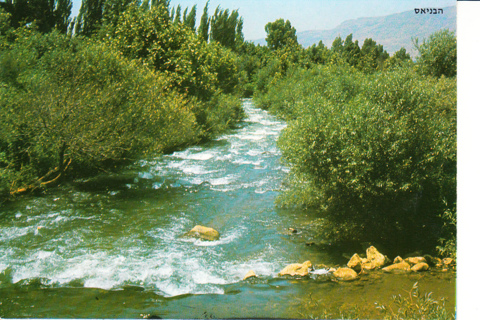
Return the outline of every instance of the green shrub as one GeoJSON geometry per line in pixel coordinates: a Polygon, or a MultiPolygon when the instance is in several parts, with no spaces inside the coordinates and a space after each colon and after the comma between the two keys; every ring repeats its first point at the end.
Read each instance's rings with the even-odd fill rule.
{"type": "Polygon", "coordinates": [[[432,292],[428,293],[422,295],[419,289],[418,283],[415,283],[410,290],[403,294],[394,295],[391,300],[391,303],[384,305],[377,302],[371,306],[369,304],[355,305],[346,303],[339,307],[335,307],[325,301],[315,299],[310,295],[307,299],[303,298],[301,304],[301,310],[299,314],[302,319],[374,319],[378,318],[392,320],[451,320],[455,319],[455,314],[450,312],[446,306],[446,302],[444,298],[434,299],[432,292]],[[380,314],[376,314],[379,310],[380,314]]]}
{"type": "Polygon", "coordinates": [[[384,315],[384,319],[391,320],[409,319],[416,320],[428,320],[432,319],[441,320],[452,320],[456,318],[454,313],[449,313],[446,308],[444,299],[436,300],[432,298],[432,292],[422,295],[419,290],[418,283],[415,284],[405,297],[400,294],[393,296],[393,306],[385,306],[383,305],[376,307],[381,310],[384,315]]]}
{"type": "Polygon", "coordinates": [[[443,200],[454,204],[456,179],[456,81],[443,78],[439,80],[423,78],[408,68],[366,77],[351,69],[346,73],[336,67],[324,66],[303,81],[294,77],[283,79],[284,86],[272,88],[271,92],[277,92],[277,96],[289,95],[293,99],[284,105],[295,114],[279,140],[284,159],[291,167],[289,191],[283,196],[283,205],[299,204],[317,208],[322,212],[319,227],[325,241],[379,241],[383,243],[427,245],[432,246],[442,233],[442,222],[439,215],[444,211],[443,200]],[[302,89],[292,90],[293,84],[302,89]]]}
{"type": "Polygon", "coordinates": [[[0,151],[2,155],[0,166],[5,181],[2,188],[12,192],[33,183],[42,184],[63,174],[68,167],[70,175],[82,173],[91,174],[116,162],[133,160],[147,153],[159,153],[194,142],[202,133],[196,122],[192,103],[169,87],[171,83],[164,76],[126,59],[120,53],[105,45],[79,39],[70,39],[55,32],[44,35],[32,33],[27,37],[20,38],[1,54],[10,58],[0,60],[0,70],[5,70],[5,63],[13,63],[19,67],[13,74],[9,72],[0,74],[0,151]]]}
{"type": "Polygon", "coordinates": [[[455,77],[457,72],[457,47],[456,38],[454,32],[444,29],[433,34],[426,40],[424,40],[420,45],[418,39],[415,40],[414,44],[420,55],[417,61],[421,71],[423,74],[430,75],[437,77],[441,77],[443,75],[447,77],[455,77]]]}
{"type": "Polygon", "coordinates": [[[109,43],[122,53],[126,58],[140,61],[152,69],[166,76],[171,86],[195,101],[195,113],[197,122],[204,132],[203,138],[211,138],[213,132],[218,133],[220,128],[228,128],[230,123],[240,120],[237,116],[242,115],[234,108],[228,108],[219,103],[230,99],[227,97],[219,98],[220,94],[233,94],[239,91],[238,86],[239,82],[236,62],[237,58],[233,52],[216,42],[208,43],[201,39],[186,25],[173,23],[170,18],[168,10],[164,5],[153,6],[147,11],[133,3],[123,12],[119,16],[115,24],[106,24],[100,33],[102,41],[109,43]]]}
{"type": "Polygon", "coordinates": [[[256,104],[287,120],[295,119],[302,116],[305,110],[303,106],[308,99],[315,99],[321,97],[341,103],[345,102],[352,98],[358,91],[359,85],[362,81],[362,75],[353,68],[345,65],[329,65],[307,70],[302,68],[290,68],[284,77],[279,74],[273,77],[270,77],[270,81],[266,86],[264,93],[257,91],[254,97],[256,104]]]}

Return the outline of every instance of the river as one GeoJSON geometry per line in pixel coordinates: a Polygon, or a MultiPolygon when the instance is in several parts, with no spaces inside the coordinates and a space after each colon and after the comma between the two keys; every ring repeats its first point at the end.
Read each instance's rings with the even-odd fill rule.
{"type": "Polygon", "coordinates": [[[386,301],[401,289],[408,290],[416,281],[420,281],[422,289],[438,292],[454,301],[455,291],[455,275],[451,273],[432,273],[420,275],[392,275],[388,277],[368,276],[363,280],[348,284],[334,282],[324,275],[314,275],[307,279],[281,278],[277,273],[288,264],[310,260],[314,264],[344,264],[348,261],[340,256],[324,253],[315,246],[307,246],[308,233],[305,227],[314,217],[312,213],[278,208],[274,202],[279,193],[288,168],[282,165],[276,141],[286,123],[253,106],[251,100],[244,100],[247,119],[235,129],[209,143],[155,158],[142,160],[121,172],[81,181],[9,204],[0,209],[0,317],[87,318],[138,318],[150,316],[165,318],[201,318],[236,317],[301,318],[310,316],[321,307],[339,311],[345,305],[369,305],[370,314],[376,315],[372,301],[386,301]],[[211,242],[181,237],[198,223],[220,231],[220,240],[211,242]],[[242,281],[248,270],[254,270],[258,278],[242,281]],[[289,232],[289,227],[299,229],[295,235],[289,232]]]}

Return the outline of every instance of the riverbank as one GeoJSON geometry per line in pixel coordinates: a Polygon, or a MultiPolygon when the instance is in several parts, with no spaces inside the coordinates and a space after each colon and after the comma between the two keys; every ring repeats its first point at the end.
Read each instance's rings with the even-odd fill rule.
{"type": "Polygon", "coordinates": [[[391,274],[383,278],[371,273],[360,281],[350,282],[335,282],[318,279],[287,279],[277,278],[269,279],[261,278],[224,285],[224,294],[189,294],[168,298],[160,296],[156,293],[138,286],[131,286],[116,290],[107,290],[79,287],[72,283],[69,288],[55,288],[38,285],[36,289],[26,284],[15,288],[1,289],[4,298],[0,307],[1,317],[62,318],[138,318],[153,316],[164,318],[194,318],[198,319],[213,318],[289,318],[352,319],[377,319],[386,318],[378,306],[399,310],[392,297],[398,295],[407,297],[414,284],[418,283],[421,297],[431,292],[430,298],[437,301],[445,300],[445,308],[449,314],[455,313],[455,274],[451,272],[442,273],[404,274],[391,274]]]}
{"type": "Polygon", "coordinates": [[[374,272],[352,282],[336,282],[319,275],[299,279],[277,276],[287,264],[309,260],[315,265],[343,266],[357,249],[329,252],[316,245],[306,245],[306,226],[316,219],[316,212],[277,207],[275,203],[289,170],[281,162],[276,142],[286,123],[253,105],[251,101],[245,100],[244,105],[247,118],[234,129],[208,143],[154,158],[144,159],[114,174],[107,174],[72,185],[49,190],[37,197],[25,196],[21,201],[4,205],[0,210],[0,295],[0,316],[12,318],[138,318],[148,314],[166,318],[229,318],[233,317],[266,318],[299,318],[313,304],[319,304],[310,311],[319,315],[324,305],[333,315],[347,308],[364,307],[372,318],[379,318],[374,302],[391,303],[391,295],[410,290],[417,281],[422,292],[433,292],[435,298],[446,297],[454,307],[455,287],[455,273],[450,271],[376,277],[374,272]],[[196,225],[205,225],[219,231],[221,237],[213,242],[181,237],[196,225]],[[241,281],[250,269],[255,270],[258,278],[241,281]],[[287,229],[293,226],[299,231],[294,236],[287,229]]]}

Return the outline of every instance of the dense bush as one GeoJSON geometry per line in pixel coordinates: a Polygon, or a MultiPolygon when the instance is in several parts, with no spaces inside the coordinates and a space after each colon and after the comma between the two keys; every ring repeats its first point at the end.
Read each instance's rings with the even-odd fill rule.
{"type": "Polygon", "coordinates": [[[257,90],[254,96],[257,105],[287,120],[291,120],[301,116],[304,112],[303,105],[305,100],[323,95],[328,99],[340,102],[345,102],[352,98],[358,90],[360,84],[363,80],[363,75],[358,72],[352,67],[342,64],[309,69],[299,68],[290,68],[284,77],[278,64],[272,64],[271,68],[263,68],[259,73],[259,85],[265,83],[262,88],[264,92],[257,90]],[[269,77],[269,72],[274,75],[269,77]],[[260,78],[262,75],[265,79],[260,78]]]}
{"type": "Polygon", "coordinates": [[[168,7],[159,4],[147,10],[136,5],[129,5],[125,11],[120,14],[115,24],[106,24],[99,33],[102,41],[111,44],[127,58],[140,61],[154,70],[167,76],[171,85],[179,91],[196,99],[197,106],[194,110],[197,116],[197,121],[202,127],[206,138],[210,138],[219,132],[215,128],[224,127],[228,123],[233,123],[243,118],[238,98],[234,101],[226,97],[218,98],[221,94],[233,94],[237,91],[238,79],[236,61],[236,57],[233,52],[215,42],[207,43],[198,37],[188,26],[172,22],[169,15],[168,7]],[[216,113],[215,117],[205,116],[208,112],[216,113]],[[225,121],[221,123],[209,121],[212,119],[225,121]],[[231,103],[227,106],[219,103],[219,101],[231,103]],[[222,112],[224,116],[218,117],[222,112]],[[227,111],[232,111],[228,116],[227,111]]]}
{"type": "Polygon", "coordinates": [[[432,35],[421,44],[415,42],[420,55],[415,63],[403,48],[390,57],[373,39],[366,39],[361,47],[350,35],[343,41],[339,36],[328,50],[322,43],[306,49],[290,46],[288,52],[273,50],[256,72],[254,98],[257,106],[267,109],[289,121],[279,141],[286,164],[291,167],[288,188],[279,199],[282,205],[299,205],[319,211],[319,218],[313,225],[326,243],[374,241],[387,245],[434,249],[436,243],[438,252],[443,255],[455,256],[456,242],[456,41],[453,32],[441,31],[432,35]]]}
{"type": "Polygon", "coordinates": [[[447,77],[452,77],[456,76],[457,70],[457,49],[456,38],[454,32],[444,29],[446,30],[441,30],[429,36],[429,38],[425,40],[420,44],[418,39],[416,39],[414,44],[420,55],[418,59],[418,64],[422,73],[428,75],[439,77],[443,75],[447,77]]]}
{"type": "Polygon", "coordinates": [[[455,208],[456,144],[456,80],[450,79],[422,78],[411,67],[367,76],[350,67],[334,66],[325,66],[310,70],[298,70],[272,86],[266,96],[271,108],[291,120],[281,136],[279,143],[286,163],[290,165],[290,190],[283,195],[283,205],[298,204],[317,208],[321,214],[319,229],[327,242],[355,241],[380,241],[384,244],[392,243],[410,245],[414,243],[432,246],[446,229],[442,227],[441,213],[455,208]]]}
{"type": "Polygon", "coordinates": [[[68,164],[77,171],[95,171],[114,162],[134,159],[148,152],[161,152],[193,142],[199,137],[200,130],[197,125],[193,111],[194,105],[182,95],[169,88],[169,81],[162,75],[126,59],[119,53],[105,45],[79,39],[70,39],[55,32],[44,35],[33,32],[26,31],[7,49],[2,51],[0,63],[0,138],[2,190],[12,192],[34,182],[43,183],[64,173],[68,164]]]}
{"type": "MultiPolygon", "coordinates": [[[[177,7],[177,15],[170,15],[169,1],[107,1],[100,8],[97,2],[84,0],[79,18],[74,20],[77,32],[75,37],[65,35],[67,30],[49,32],[33,24],[20,27],[14,24],[13,16],[0,9],[0,177],[0,193],[5,194],[34,189],[58,181],[66,175],[92,174],[141,157],[150,152],[161,153],[214,137],[245,117],[240,101],[235,95],[240,89],[236,53],[216,42],[208,43],[196,34],[194,26],[195,8],[188,15],[184,12],[183,23],[177,7]]],[[[235,38],[239,45],[243,40],[240,17],[234,12],[235,38]]],[[[221,25],[216,26],[217,33],[222,32],[221,25]]],[[[25,3],[30,8],[33,4],[25,3]]]]}

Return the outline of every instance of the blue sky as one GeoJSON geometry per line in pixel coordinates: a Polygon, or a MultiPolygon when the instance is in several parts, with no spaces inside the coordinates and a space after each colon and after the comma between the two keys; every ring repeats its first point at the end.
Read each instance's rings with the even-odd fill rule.
{"type": "MultiPolygon", "coordinates": [[[[412,10],[416,8],[440,8],[456,5],[456,0],[210,0],[209,9],[211,14],[219,4],[221,8],[232,10],[238,9],[244,20],[244,34],[246,40],[255,40],[265,38],[264,26],[268,23],[280,18],[290,21],[297,31],[332,29],[344,21],[364,17],[382,16],[412,10]]],[[[171,0],[171,5],[176,7],[179,3],[183,9],[190,8],[197,3],[197,21],[199,19],[207,0],[171,0]]],[[[76,16],[82,0],[73,0],[74,5],[73,12],[76,16]]]]}

